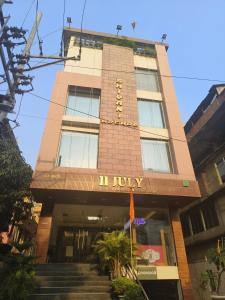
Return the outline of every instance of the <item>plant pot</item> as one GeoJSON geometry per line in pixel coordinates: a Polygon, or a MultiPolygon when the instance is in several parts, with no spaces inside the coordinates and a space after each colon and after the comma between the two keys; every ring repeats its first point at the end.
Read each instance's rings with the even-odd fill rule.
{"type": "Polygon", "coordinates": [[[225,295],[211,295],[211,299],[214,300],[218,299],[223,300],[225,300],[225,295]]]}

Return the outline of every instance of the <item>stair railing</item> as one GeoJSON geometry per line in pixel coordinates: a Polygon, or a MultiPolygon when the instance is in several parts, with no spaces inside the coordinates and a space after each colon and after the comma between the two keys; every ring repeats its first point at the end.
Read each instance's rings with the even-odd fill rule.
{"type": "Polygon", "coordinates": [[[142,292],[145,297],[146,300],[150,300],[150,299],[147,294],[141,282],[138,278],[136,269],[132,268],[131,265],[127,264],[125,268],[126,276],[131,279],[135,280],[137,283],[141,288],[142,292]]]}

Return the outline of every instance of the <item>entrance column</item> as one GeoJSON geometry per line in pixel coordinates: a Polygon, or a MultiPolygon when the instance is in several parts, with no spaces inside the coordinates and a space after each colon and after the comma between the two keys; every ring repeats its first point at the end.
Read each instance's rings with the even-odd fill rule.
{"type": "Polygon", "coordinates": [[[40,264],[42,263],[46,263],[47,262],[47,258],[49,243],[51,230],[52,222],[52,209],[47,211],[45,205],[46,204],[42,204],[42,209],[38,225],[36,237],[36,258],[37,256],[36,262],[40,264]]]}
{"type": "Polygon", "coordinates": [[[183,292],[183,294],[184,300],[193,300],[192,288],[190,278],[189,269],[187,260],[185,247],[182,230],[180,219],[179,215],[178,210],[171,210],[170,213],[174,240],[175,242],[175,246],[176,250],[178,267],[179,275],[183,292]]]}

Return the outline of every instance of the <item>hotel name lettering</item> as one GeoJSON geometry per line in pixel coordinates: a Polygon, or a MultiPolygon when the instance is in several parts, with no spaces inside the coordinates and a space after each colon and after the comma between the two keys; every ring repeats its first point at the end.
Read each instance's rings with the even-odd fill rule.
{"type": "Polygon", "coordinates": [[[122,83],[123,83],[122,79],[117,79],[116,82],[117,95],[116,96],[116,110],[118,117],[119,120],[121,117],[121,116],[123,109],[123,96],[121,90],[122,92],[122,83]]]}
{"type": "Polygon", "coordinates": [[[107,186],[111,185],[113,187],[119,187],[138,188],[142,188],[142,183],[143,179],[142,177],[138,177],[134,178],[128,177],[115,176],[110,178],[107,176],[99,176],[99,186],[107,186]]]}
{"type": "Polygon", "coordinates": [[[123,100],[124,100],[122,92],[123,84],[123,83],[122,79],[117,79],[115,85],[117,93],[116,95],[115,104],[117,116],[117,120],[106,120],[102,119],[101,122],[102,123],[106,124],[121,125],[131,127],[136,127],[138,126],[135,122],[131,121],[125,121],[121,120],[123,109],[123,100]]]}

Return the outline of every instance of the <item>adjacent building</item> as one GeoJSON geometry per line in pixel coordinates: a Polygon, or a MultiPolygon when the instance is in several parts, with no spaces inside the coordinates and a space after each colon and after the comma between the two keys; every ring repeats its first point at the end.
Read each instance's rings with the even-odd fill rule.
{"type": "Polygon", "coordinates": [[[72,59],[67,61],[62,72],[57,73],[44,133],[31,187],[36,201],[43,204],[37,232],[37,253],[40,264],[47,261],[62,262],[84,262],[93,260],[92,247],[100,232],[116,230],[129,230],[129,195],[132,188],[134,190],[135,206],[135,225],[133,231],[133,237],[137,245],[136,263],[140,276],[144,274],[145,283],[150,291],[151,299],[193,299],[183,237],[179,216],[179,209],[196,200],[200,195],[198,185],[196,181],[181,120],[167,56],[168,44],[113,35],[85,30],[81,33],[78,29],[64,28],[65,55],[72,59]],[[81,59],[77,61],[71,58],[79,54],[81,44],[81,59]]]}
{"type": "Polygon", "coordinates": [[[181,214],[181,218],[191,276],[196,299],[211,299],[206,291],[200,289],[200,282],[201,272],[207,269],[207,265],[205,259],[208,249],[217,247],[217,242],[219,238],[224,237],[225,233],[225,139],[225,84],[219,84],[211,87],[208,94],[189,119],[185,126],[185,131],[193,164],[195,172],[200,188],[202,198],[186,207],[181,214]]]}

